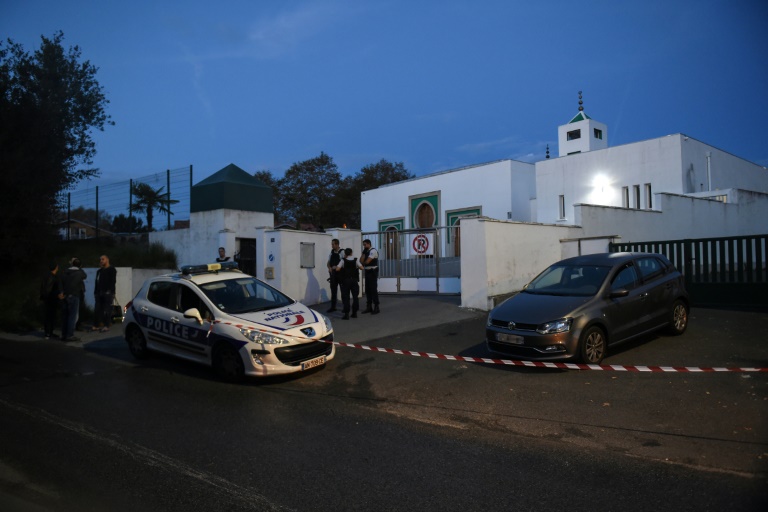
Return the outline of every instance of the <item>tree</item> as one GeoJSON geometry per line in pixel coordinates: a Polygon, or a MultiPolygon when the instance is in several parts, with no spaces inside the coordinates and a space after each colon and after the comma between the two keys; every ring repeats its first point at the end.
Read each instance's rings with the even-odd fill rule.
{"type": "Polygon", "coordinates": [[[264,184],[272,189],[273,195],[273,204],[275,225],[279,225],[283,223],[287,220],[283,212],[282,205],[282,198],[280,182],[268,169],[254,172],[253,176],[264,184]]]}
{"type": "Polygon", "coordinates": [[[283,178],[277,179],[268,171],[258,171],[254,173],[255,177],[273,189],[275,224],[290,223],[297,225],[304,223],[312,223],[318,226],[360,228],[361,220],[361,192],[373,189],[385,184],[410,179],[414,177],[401,162],[393,163],[383,159],[376,163],[364,166],[357,174],[342,179],[336,165],[331,157],[322,152],[319,157],[293,164],[286,172],[283,178]]]}
{"type": "Polygon", "coordinates": [[[337,198],[338,203],[342,206],[345,214],[343,223],[349,227],[359,229],[361,225],[361,192],[371,190],[383,185],[416,177],[408,171],[401,162],[393,163],[381,158],[377,163],[364,166],[356,175],[345,178],[337,198]]]}
{"type": "Polygon", "coordinates": [[[127,216],[121,213],[114,217],[111,226],[111,231],[114,233],[140,233],[146,231],[145,227],[143,225],[143,221],[133,216],[127,216]]]}
{"type": "Polygon", "coordinates": [[[81,63],[81,50],[76,46],[66,50],[62,47],[63,33],[59,32],[49,39],[43,36],[40,48],[32,56],[9,38],[6,44],[0,43],[0,170],[0,212],[4,221],[0,224],[0,265],[21,261],[44,248],[53,233],[53,223],[58,210],[58,194],[82,180],[97,176],[98,169],[90,168],[96,149],[90,133],[94,129],[103,130],[105,125],[114,124],[105,109],[109,103],[96,79],[97,68],[87,61],[81,63]]]}
{"type": "Polygon", "coordinates": [[[277,182],[280,190],[280,209],[286,220],[293,220],[297,225],[303,223],[311,223],[317,226],[331,227],[340,225],[341,208],[334,199],[337,191],[342,182],[342,178],[332,158],[322,151],[319,156],[309,160],[293,164],[286,172],[284,177],[277,182]]]}
{"type": "MultiPolygon", "coordinates": [[[[83,205],[70,209],[69,216],[72,220],[78,220],[84,223],[96,226],[96,210],[92,208],[88,208],[83,205]]],[[[98,215],[98,225],[99,229],[112,230],[111,226],[112,222],[112,216],[104,210],[99,210],[98,215]]],[[[67,221],[67,214],[64,210],[61,215],[63,221],[67,221]]]]}
{"type": "Polygon", "coordinates": [[[178,203],[179,201],[170,198],[170,193],[163,192],[164,186],[154,189],[148,184],[139,182],[133,184],[132,191],[133,201],[129,206],[129,212],[134,213],[142,213],[146,214],[147,226],[147,231],[153,231],[153,217],[155,209],[161,213],[167,213],[172,215],[171,209],[171,205],[178,203]]]}

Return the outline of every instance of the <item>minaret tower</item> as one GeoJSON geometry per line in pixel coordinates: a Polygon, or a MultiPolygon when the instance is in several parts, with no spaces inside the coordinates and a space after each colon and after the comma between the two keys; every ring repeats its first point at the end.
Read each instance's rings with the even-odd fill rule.
{"type": "Polygon", "coordinates": [[[590,118],[584,110],[582,96],[582,91],[579,91],[579,112],[566,124],[558,127],[559,154],[560,157],[573,154],[608,148],[608,134],[606,125],[590,118]]]}

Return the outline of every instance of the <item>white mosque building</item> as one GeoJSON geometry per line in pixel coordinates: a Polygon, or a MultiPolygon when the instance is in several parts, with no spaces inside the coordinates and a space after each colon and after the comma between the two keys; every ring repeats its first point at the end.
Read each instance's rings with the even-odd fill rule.
{"type": "MultiPolygon", "coordinates": [[[[446,280],[441,291],[460,288],[463,306],[488,308],[487,297],[519,288],[547,265],[573,253],[606,251],[611,241],[649,241],[768,234],[768,169],[681,133],[610,147],[608,126],[591,118],[584,110],[580,93],[578,113],[558,129],[558,156],[533,163],[502,160],[439,172],[365,191],[361,195],[361,220],[363,236],[376,237],[384,258],[416,258],[408,239],[398,241],[394,253],[391,246],[395,233],[422,229],[444,229],[461,224],[461,236],[455,229],[435,242],[441,255],[466,255],[470,246],[474,255],[483,254],[480,262],[461,261],[460,279],[446,280]],[[481,283],[483,289],[475,289],[473,283],[481,283]]],[[[388,286],[402,290],[402,280],[388,286]]],[[[387,290],[387,282],[382,282],[379,289],[387,290]]]]}

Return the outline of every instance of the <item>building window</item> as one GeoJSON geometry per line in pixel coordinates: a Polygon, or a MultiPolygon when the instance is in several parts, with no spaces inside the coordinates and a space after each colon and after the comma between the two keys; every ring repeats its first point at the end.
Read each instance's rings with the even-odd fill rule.
{"type": "Polygon", "coordinates": [[[580,139],[581,137],[581,130],[579,129],[567,132],[567,140],[573,140],[580,139]]]}
{"type": "Polygon", "coordinates": [[[646,209],[651,209],[653,208],[652,201],[652,188],[650,183],[646,183],[645,186],[646,205],[646,209]]]}
{"type": "Polygon", "coordinates": [[[633,188],[633,197],[634,201],[633,206],[636,209],[640,209],[641,205],[640,198],[641,198],[640,193],[640,186],[638,185],[634,185],[633,188]]]}
{"type": "Polygon", "coordinates": [[[595,128],[594,131],[594,137],[597,139],[602,140],[603,138],[603,134],[602,130],[595,128]]]}
{"type": "Polygon", "coordinates": [[[627,208],[629,208],[629,188],[625,186],[626,187],[622,187],[622,207],[627,208]]]}
{"type": "Polygon", "coordinates": [[[559,219],[565,219],[565,202],[564,195],[559,195],[559,219]]]}

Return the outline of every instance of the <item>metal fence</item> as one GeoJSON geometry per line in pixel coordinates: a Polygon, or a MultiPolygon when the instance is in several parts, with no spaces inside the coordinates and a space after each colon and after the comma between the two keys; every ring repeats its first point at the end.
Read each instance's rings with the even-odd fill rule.
{"type": "Polygon", "coordinates": [[[747,236],[626,243],[611,243],[610,248],[611,252],[622,251],[656,252],[666,255],[684,275],[689,293],[694,305],[720,306],[755,306],[764,308],[768,307],[768,270],[765,263],[768,258],[768,234],[747,236]]]}
{"type": "Polygon", "coordinates": [[[428,229],[396,230],[362,233],[363,239],[370,239],[379,252],[379,277],[460,277],[459,226],[452,227],[439,227],[428,229]]]}
{"type": "Polygon", "coordinates": [[[130,205],[134,199],[131,192],[134,185],[144,183],[156,190],[162,187],[162,193],[169,193],[169,199],[179,201],[171,206],[169,213],[154,212],[153,230],[167,230],[189,227],[191,193],[193,170],[191,166],[169,170],[138,178],[104,185],[93,185],[89,182],[77,190],[62,193],[59,198],[60,209],[62,213],[59,225],[61,237],[66,240],[88,238],[114,235],[116,230],[122,234],[146,231],[147,226],[146,215],[130,212],[130,205]],[[130,220],[123,226],[137,226],[133,221],[140,221],[143,229],[113,230],[113,221],[122,214],[130,220]]]}
{"type": "Polygon", "coordinates": [[[460,245],[460,226],[425,229],[399,230],[394,229],[385,231],[362,233],[363,239],[370,239],[373,246],[379,251],[379,292],[390,292],[456,293],[461,274],[460,245]]]}

